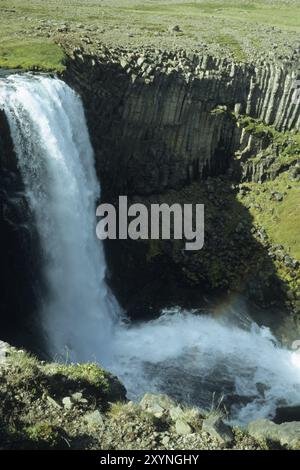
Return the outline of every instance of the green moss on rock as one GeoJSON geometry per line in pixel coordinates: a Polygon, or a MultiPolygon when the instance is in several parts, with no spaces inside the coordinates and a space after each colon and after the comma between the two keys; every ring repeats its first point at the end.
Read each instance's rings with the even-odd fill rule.
{"type": "Polygon", "coordinates": [[[41,41],[34,39],[19,41],[0,42],[0,68],[11,69],[21,69],[33,71],[56,72],[62,73],[65,69],[64,62],[64,53],[61,47],[53,42],[46,40],[41,41]]]}
{"type": "Polygon", "coordinates": [[[62,444],[62,439],[60,434],[58,430],[52,425],[45,421],[46,422],[39,422],[34,424],[30,426],[25,429],[25,436],[28,440],[27,445],[31,445],[34,447],[45,449],[50,448],[59,448],[62,444]]]}
{"type": "Polygon", "coordinates": [[[83,382],[81,381],[87,382],[91,385],[96,387],[100,389],[105,393],[109,393],[109,382],[108,373],[106,372],[100,367],[95,363],[89,363],[85,364],[80,364],[60,365],[52,366],[52,370],[59,374],[76,381],[83,382]]]}

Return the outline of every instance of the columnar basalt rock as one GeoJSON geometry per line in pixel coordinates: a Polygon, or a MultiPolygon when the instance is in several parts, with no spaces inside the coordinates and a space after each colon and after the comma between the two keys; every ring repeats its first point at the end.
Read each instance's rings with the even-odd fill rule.
{"type": "MultiPolygon", "coordinates": [[[[135,201],[186,202],[186,194],[189,201],[206,203],[206,241],[203,251],[187,255],[179,243],[135,243],[128,241],[108,245],[108,259],[121,302],[136,315],[140,315],[140,305],[149,302],[151,311],[155,298],[156,308],[169,302],[164,296],[167,290],[173,302],[181,303],[179,298],[186,286],[192,286],[200,293],[207,288],[217,291],[245,289],[251,299],[263,306],[273,305],[276,300],[282,303],[284,286],[278,277],[266,250],[254,235],[253,222],[248,210],[236,201],[235,185],[242,180],[261,181],[275,177],[284,167],[276,163],[277,148],[272,149],[273,132],[300,130],[300,108],[295,101],[295,83],[299,75],[296,64],[286,62],[234,63],[226,58],[217,58],[178,51],[107,49],[101,46],[95,54],[80,47],[75,49],[66,49],[69,58],[64,78],[78,91],[83,98],[96,157],[96,165],[101,182],[103,199],[113,201],[119,194],[127,194],[135,201]],[[249,131],[242,118],[247,116],[254,121],[255,132],[249,131]],[[264,152],[267,158],[254,161],[254,156],[264,152]],[[161,289],[161,278],[168,289],[161,289]]],[[[199,294],[194,303],[199,303],[199,294]]]]}
{"type": "Polygon", "coordinates": [[[147,194],[171,188],[177,188],[188,182],[223,173],[228,168],[232,154],[242,146],[251,148],[253,137],[243,134],[232,117],[232,113],[247,114],[275,126],[279,130],[300,129],[300,107],[294,103],[295,83],[297,76],[297,69],[291,65],[285,66],[278,64],[236,64],[228,60],[186,53],[182,50],[175,53],[160,51],[131,52],[119,49],[110,50],[103,48],[95,55],[89,55],[80,48],[71,51],[65,78],[82,96],[85,102],[92,137],[96,151],[97,163],[103,186],[113,192],[124,192],[134,194],[147,194]]]}
{"type": "Polygon", "coordinates": [[[300,104],[295,102],[295,93],[297,77],[299,80],[299,72],[295,64],[286,64],[264,63],[260,66],[255,67],[251,80],[250,89],[247,102],[246,114],[260,119],[266,123],[274,125],[278,130],[283,131],[294,129],[300,130],[300,104]]]}

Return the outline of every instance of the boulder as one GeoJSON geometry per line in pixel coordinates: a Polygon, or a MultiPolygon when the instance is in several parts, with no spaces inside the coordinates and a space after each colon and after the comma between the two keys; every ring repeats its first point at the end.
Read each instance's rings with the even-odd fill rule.
{"type": "Polygon", "coordinates": [[[6,358],[9,354],[9,351],[10,347],[8,343],[1,341],[0,342],[0,364],[5,362],[6,358]]]}
{"type": "Polygon", "coordinates": [[[279,424],[286,422],[300,421],[300,405],[296,406],[286,406],[278,407],[276,410],[276,414],[274,418],[274,423],[279,424]]]}
{"type": "Polygon", "coordinates": [[[66,398],[65,396],[62,400],[63,405],[66,410],[68,410],[72,409],[73,405],[71,398],[68,395],[66,398]]]}
{"type": "Polygon", "coordinates": [[[175,424],[175,429],[177,434],[180,435],[187,435],[193,433],[193,431],[190,425],[186,422],[180,419],[178,419],[175,424]]]}
{"type": "Polygon", "coordinates": [[[139,57],[137,60],[137,64],[139,67],[142,66],[142,65],[145,61],[145,57],[143,56],[139,57]]]}
{"type": "Polygon", "coordinates": [[[162,443],[165,447],[166,446],[169,444],[170,440],[170,439],[169,435],[165,435],[162,439],[162,443]]]}
{"type": "Polygon", "coordinates": [[[279,192],[272,192],[271,195],[271,199],[273,199],[278,202],[282,202],[283,198],[283,194],[279,192]]]}
{"type": "Polygon", "coordinates": [[[182,418],[184,415],[184,411],[181,406],[177,405],[179,406],[177,406],[170,408],[169,413],[171,419],[176,422],[177,420],[182,418]]]}
{"type": "Polygon", "coordinates": [[[296,421],[291,422],[287,422],[280,424],[276,424],[269,420],[265,419],[261,419],[253,422],[250,422],[248,426],[248,431],[251,436],[257,439],[263,439],[278,443],[282,446],[292,449],[300,449],[300,422],[296,421]]]}
{"type": "Polygon", "coordinates": [[[85,414],[84,419],[84,420],[89,426],[93,427],[97,426],[101,426],[105,423],[104,422],[103,418],[99,410],[94,410],[96,411],[90,412],[85,414]]]}
{"type": "Polygon", "coordinates": [[[202,426],[202,430],[208,433],[212,437],[219,441],[220,444],[225,445],[230,444],[233,440],[233,435],[232,431],[230,427],[224,423],[220,416],[216,415],[217,414],[213,414],[207,417],[203,422],[202,426]]]}
{"type": "Polygon", "coordinates": [[[71,397],[73,402],[83,404],[87,404],[88,402],[88,400],[84,398],[83,399],[83,394],[80,392],[77,392],[73,393],[71,397]]]}
{"type": "Polygon", "coordinates": [[[291,169],[289,175],[289,179],[292,181],[296,181],[296,182],[300,181],[300,166],[298,165],[295,166],[295,167],[291,169]]]}
{"type": "Polygon", "coordinates": [[[166,395],[161,394],[157,394],[146,393],[140,402],[140,405],[142,409],[150,413],[159,418],[163,416],[163,414],[167,414],[171,408],[176,408],[176,402],[166,395]]]}
{"type": "Polygon", "coordinates": [[[50,396],[47,396],[47,400],[49,404],[50,405],[55,408],[60,409],[61,407],[61,405],[55,400],[50,396]]]}
{"type": "Polygon", "coordinates": [[[169,29],[170,32],[182,32],[182,30],[180,26],[178,25],[173,25],[175,26],[170,26],[169,29]]]}

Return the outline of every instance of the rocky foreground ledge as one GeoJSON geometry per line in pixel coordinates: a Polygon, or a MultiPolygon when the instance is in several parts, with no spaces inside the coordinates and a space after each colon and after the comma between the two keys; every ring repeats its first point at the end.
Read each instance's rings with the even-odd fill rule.
{"type": "Polygon", "coordinates": [[[126,399],[126,390],[119,380],[95,364],[66,365],[42,362],[22,350],[18,350],[0,341],[0,449],[92,449],[115,450],[144,449],[148,450],[167,449],[196,449],[200,450],[229,449],[255,450],[289,448],[300,449],[300,422],[294,422],[277,425],[266,419],[250,423],[247,431],[226,425],[218,409],[207,413],[197,408],[184,407],[165,395],[146,394],[139,403],[134,403],[126,399]]]}

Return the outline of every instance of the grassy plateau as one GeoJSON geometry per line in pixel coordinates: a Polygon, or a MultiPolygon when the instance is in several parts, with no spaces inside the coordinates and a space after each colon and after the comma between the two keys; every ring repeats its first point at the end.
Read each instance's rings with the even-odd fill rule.
{"type": "Polygon", "coordinates": [[[53,0],[0,0],[0,67],[51,70],[61,71],[63,67],[63,54],[57,45],[63,36],[76,43],[84,41],[92,45],[100,42],[112,47],[117,46],[137,48],[154,47],[173,49],[183,48],[225,56],[231,56],[239,61],[256,60],[259,56],[280,55],[290,54],[299,43],[300,21],[300,2],[292,0],[257,0],[253,1],[241,0],[226,1],[144,0],[67,0],[63,1],[53,0]],[[175,31],[173,26],[180,26],[175,31]]]}

